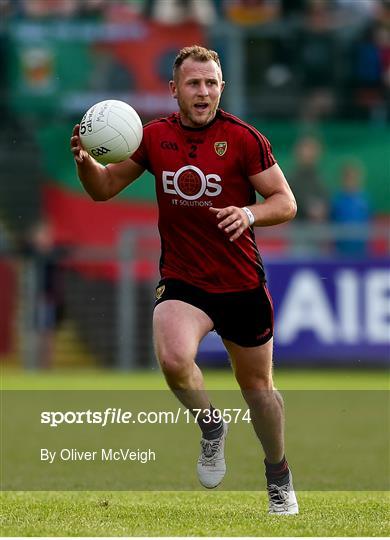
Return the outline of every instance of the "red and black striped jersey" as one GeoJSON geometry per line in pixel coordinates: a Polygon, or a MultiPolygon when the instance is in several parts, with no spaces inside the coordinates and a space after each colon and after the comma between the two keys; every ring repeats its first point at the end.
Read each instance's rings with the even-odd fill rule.
{"type": "Polygon", "coordinates": [[[201,128],[189,128],[181,124],[179,113],[153,121],[145,126],[141,145],[131,158],[155,176],[157,197],[159,208],[159,226],[162,250],[160,264],[161,277],[180,279],[210,292],[230,292],[256,288],[264,278],[264,271],[252,228],[247,229],[235,242],[230,242],[227,234],[218,228],[215,215],[209,211],[210,207],[222,208],[231,205],[241,207],[254,204],[256,200],[256,193],[248,177],[265,170],[275,164],[270,143],[267,138],[250,125],[236,117],[219,109],[213,121],[201,128]]]}

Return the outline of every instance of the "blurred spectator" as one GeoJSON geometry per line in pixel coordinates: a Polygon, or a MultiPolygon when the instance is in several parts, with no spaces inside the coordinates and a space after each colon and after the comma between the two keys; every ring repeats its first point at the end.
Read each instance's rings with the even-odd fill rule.
{"type": "Polygon", "coordinates": [[[0,22],[4,22],[6,18],[14,14],[15,10],[15,5],[11,3],[11,0],[0,0],[0,22]]]}
{"type": "Polygon", "coordinates": [[[328,209],[328,197],[320,171],[320,161],[322,153],[322,146],[319,140],[315,136],[306,135],[297,142],[295,149],[295,167],[288,177],[288,180],[294,193],[298,207],[296,219],[303,221],[309,221],[318,223],[323,222],[327,219],[328,209]]]}
{"type": "Polygon", "coordinates": [[[343,16],[344,15],[350,18],[353,17],[358,19],[363,22],[363,21],[367,22],[367,18],[368,19],[374,18],[380,7],[381,0],[335,0],[335,5],[339,14],[343,16]]]}
{"type": "Polygon", "coordinates": [[[23,248],[25,255],[30,258],[33,264],[33,275],[35,279],[34,326],[37,336],[37,347],[35,353],[35,361],[36,367],[48,368],[52,366],[53,360],[55,331],[63,317],[63,300],[61,258],[66,250],[55,246],[52,226],[47,221],[40,221],[31,227],[27,234],[23,248]]]}
{"type": "Polygon", "coordinates": [[[83,18],[100,20],[103,17],[108,6],[108,0],[79,0],[77,16],[83,18]]]}
{"type": "Polygon", "coordinates": [[[57,18],[70,19],[80,17],[96,18],[103,15],[108,5],[108,0],[0,0],[0,15],[4,12],[12,16],[22,17],[26,17],[30,19],[42,19],[57,18]]]}
{"type": "Polygon", "coordinates": [[[267,23],[279,17],[281,10],[281,8],[279,0],[231,0],[226,3],[226,9],[227,17],[234,23],[242,25],[250,25],[267,23]]]}
{"type": "Polygon", "coordinates": [[[387,112],[390,86],[390,28],[375,23],[366,28],[360,40],[355,46],[355,66],[354,81],[356,88],[356,102],[359,107],[367,110],[371,117],[388,116],[387,112]]]}
{"type": "Polygon", "coordinates": [[[390,25],[390,0],[379,0],[379,5],[377,9],[377,17],[378,22],[389,27],[390,25]]]}
{"type": "MultiPolygon", "coordinates": [[[[363,169],[360,163],[353,161],[348,161],[343,164],[341,171],[340,187],[338,192],[334,196],[331,206],[331,218],[334,223],[342,225],[356,225],[367,226],[371,219],[371,211],[368,197],[362,187],[363,177],[363,169]]],[[[367,238],[353,238],[337,240],[335,246],[338,252],[345,255],[362,255],[367,252],[368,242],[367,238]]]]}
{"type": "Polygon", "coordinates": [[[302,112],[305,119],[309,121],[314,121],[333,112],[335,105],[334,87],[336,83],[338,57],[340,53],[335,31],[338,26],[337,18],[332,4],[324,0],[307,0],[306,7],[303,17],[303,24],[300,37],[299,67],[302,81],[306,93],[302,112]]]}
{"type": "Polygon", "coordinates": [[[52,17],[53,16],[70,17],[74,16],[78,7],[78,0],[22,0],[21,5],[24,15],[30,18],[52,17]]]}
{"type": "Polygon", "coordinates": [[[356,77],[358,86],[369,87],[378,87],[380,84],[382,72],[381,57],[380,52],[376,38],[376,32],[374,27],[370,26],[366,30],[359,43],[356,44],[356,77]]]}
{"type": "Polygon", "coordinates": [[[154,19],[162,23],[171,24],[178,24],[191,21],[204,25],[210,25],[216,22],[217,14],[213,0],[145,0],[144,8],[143,12],[146,17],[154,19]]]}

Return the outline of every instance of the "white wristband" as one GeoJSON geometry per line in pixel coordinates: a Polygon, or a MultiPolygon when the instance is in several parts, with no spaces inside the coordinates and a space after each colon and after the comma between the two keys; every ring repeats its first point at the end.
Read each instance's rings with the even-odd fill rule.
{"type": "Polygon", "coordinates": [[[254,216],[251,210],[247,207],[242,207],[242,209],[246,214],[249,220],[249,226],[252,226],[255,220],[254,216]]]}

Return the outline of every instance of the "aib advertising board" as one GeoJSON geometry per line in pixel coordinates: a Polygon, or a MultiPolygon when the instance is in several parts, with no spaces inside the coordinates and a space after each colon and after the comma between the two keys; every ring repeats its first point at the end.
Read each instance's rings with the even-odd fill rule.
{"type": "MultiPolygon", "coordinates": [[[[312,262],[290,260],[283,262],[271,260],[266,263],[268,285],[273,298],[275,311],[275,360],[277,364],[300,363],[326,363],[330,365],[353,363],[372,365],[382,365],[389,362],[390,354],[390,269],[388,260],[380,259],[361,261],[325,260],[312,262]]],[[[213,331],[202,342],[200,350],[200,361],[206,361],[211,358],[225,359],[226,355],[220,339],[213,331]]]]}

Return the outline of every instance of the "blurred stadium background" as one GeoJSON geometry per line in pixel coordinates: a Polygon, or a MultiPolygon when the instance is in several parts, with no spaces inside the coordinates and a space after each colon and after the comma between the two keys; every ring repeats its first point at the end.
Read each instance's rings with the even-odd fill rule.
{"type": "MultiPolygon", "coordinates": [[[[274,152],[298,198],[299,215],[292,224],[256,231],[276,306],[276,365],[375,367],[388,363],[390,334],[389,216],[390,96],[390,1],[379,0],[0,0],[0,106],[1,110],[0,181],[0,360],[3,365],[39,368],[98,366],[125,369],[155,367],[151,337],[151,316],[158,269],[159,243],[153,180],[147,173],[112,202],[95,203],[82,191],[68,146],[72,127],[93,103],[107,98],[122,99],[135,107],[145,122],[176,109],[167,86],[175,53],[183,46],[198,43],[216,49],[221,57],[227,85],[221,106],[258,127],[272,142],[274,152]]],[[[198,361],[204,365],[228,365],[218,337],[211,333],[202,344],[198,361]]]]}

